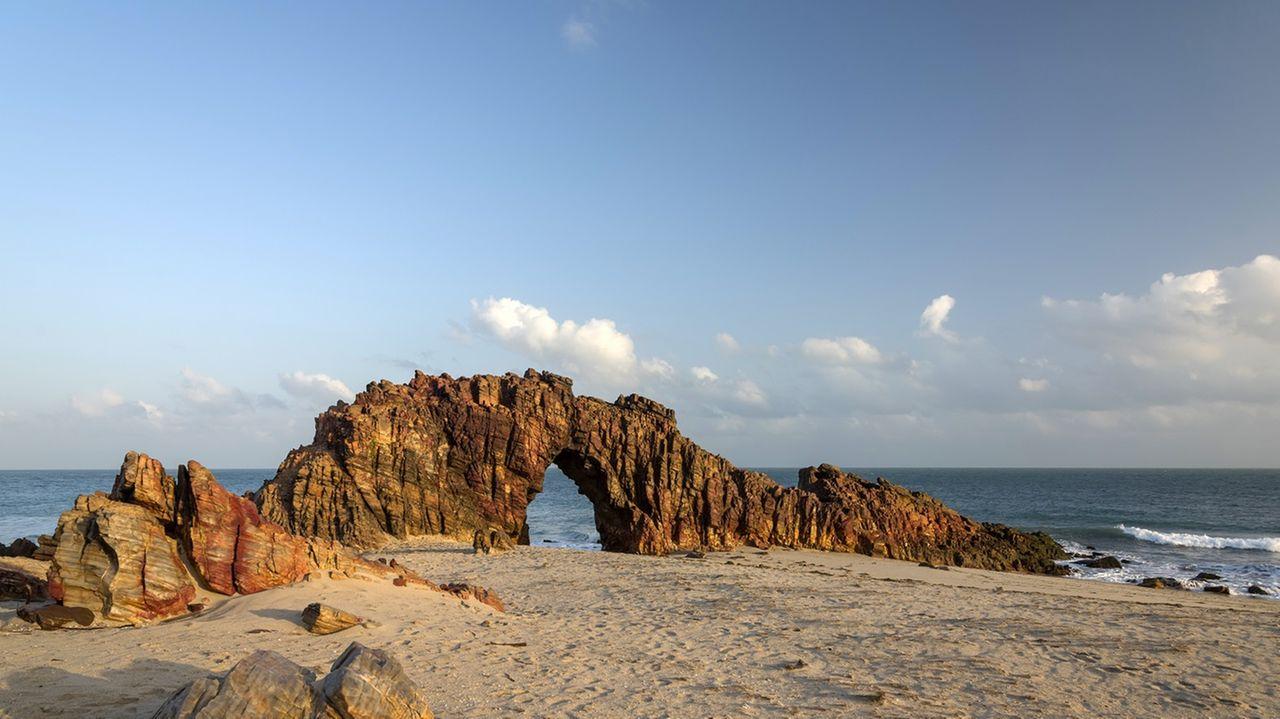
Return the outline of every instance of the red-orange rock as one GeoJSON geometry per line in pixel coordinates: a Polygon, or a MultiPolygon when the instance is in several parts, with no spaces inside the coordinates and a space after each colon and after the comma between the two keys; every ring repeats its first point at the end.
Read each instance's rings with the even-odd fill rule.
{"type": "Polygon", "coordinates": [[[435,533],[473,541],[476,532],[500,532],[513,541],[527,542],[526,507],[541,489],[544,471],[554,462],[593,504],[597,529],[606,550],[659,554],[684,549],[727,549],[738,545],[808,547],[989,568],[1053,573],[1063,550],[1047,535],[969,521],[932,498],[885,483],[869,483],[828,466],[810,469],[798,488],[784,488],[765,475],[740,469],[725,459],[704,450],[678,432],[673,411],[635,394],[612,402],[574,396],[570,379],[531,369],[523,375],[454,377],[417,374],[408,384],[372,383],[349,405],[341,402],[317,417],[315,441],[288,454],[276,475],[254,496],[264,515],[299,534],[338,540],[350,546],[376,547],[390,538],[435,533]]]}
{"type": "Polygon", "coordinates": [[[123,464],[115,480],[110,498],[117,501],[138,505],[152,511],[159,520],[171,525],[175,519],[176,504],[174,480],[166,474],[162,463],[146,455],[131,451],[127,453],[123,464]]]}
{"type": "Polygon", "coordinates": [[[221,486],[209,471],[197,462],[191,460],[186,466],[180,467],[177,487],[178,501],[178,522],[188,555],[210,588],[224,594],[242,593],[246,594],[297,581],[310,570],[306,540],[291,534],[279,526],[262,518],[252,501],[231,493],[221,486]]]}

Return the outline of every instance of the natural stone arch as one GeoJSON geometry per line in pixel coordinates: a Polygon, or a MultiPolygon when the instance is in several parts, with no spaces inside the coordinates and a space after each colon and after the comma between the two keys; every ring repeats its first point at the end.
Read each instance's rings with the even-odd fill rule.
{"type": "Polygon", "coordinates": [[[570,379],[531,369],[523,375],[454,377],[417,374],[408,384],[371,383],[353,404],[338,403],[317,418],[315,441],[292,452],[255,497],[263,513],[300,534],[335,539],[357,547],[376,547],[391,537],[437,534],[469,540],[477,529],[527,540],[527,506],[541,489],[545,470],[555,462],[591,501],[604,549],[655,554],[691,548],[725,549],[744,544],[862,552],[895,558],[1050,573],[1062,550],[1047,536],[967,520],[932,498],[885,482],[870,483],[826,465],[803,471],[797,488],[784,488],[763,474],[742,470],[680,434],[672,411],[641,396],[629,395],[612,402],[573,395],[570,379]]]}

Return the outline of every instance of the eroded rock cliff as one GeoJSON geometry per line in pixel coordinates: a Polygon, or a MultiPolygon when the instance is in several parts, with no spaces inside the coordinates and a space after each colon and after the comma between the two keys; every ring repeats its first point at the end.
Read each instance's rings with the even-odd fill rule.
{"type": "Polygon", "coordinates": [[[301,535],[334,539],[355,547],[375,547],[390,538],[434,533],[471,541],[477,531],[500,532],[515,541],[527,541],[526,506],[541,489],[544,471],[554,462],[591,501],[604,549],[652,554],[695,548],[726,549],[739,545],[804,547],[995,569],[1053,573],[1062,549],[1047,536],[968,520],[931,497],[884,482],[871,483],[827,465],[802,471],[799,487],[784,488],[765,475],[740,469],[680,434],[672,410],[634,394],[609,402],[574,395],[570,379],[531,369],[523,375],[455,377],[417,373],[409,383],[373,382],[351,404],[339,403],[317,417],[314,443],[290,452],[275,476],[255,496],[263,515],[301,535]]]}

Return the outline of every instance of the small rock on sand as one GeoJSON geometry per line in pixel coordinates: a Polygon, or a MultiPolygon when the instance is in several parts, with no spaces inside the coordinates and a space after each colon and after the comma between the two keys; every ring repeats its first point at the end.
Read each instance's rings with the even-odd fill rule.
{"type": "Polygon", "coordinates": [[[302,623],[311,633],[321,635],[332,634],[362,623],[362,618],[348,612],[320,603],[312,603],[305,608],[302,613],[302,623]]]}

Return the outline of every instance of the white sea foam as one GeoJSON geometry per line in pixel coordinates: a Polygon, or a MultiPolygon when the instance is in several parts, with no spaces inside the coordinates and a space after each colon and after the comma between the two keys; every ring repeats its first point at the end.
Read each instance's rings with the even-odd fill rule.
{"type": "Polygon", "coordinates": [[[1139,540],[1166,545],[1222,549],[1228,548],[1258,550],[1280,553],[1280,537],[1224,537],[1201,534],[1170,532],[1162,532],[1139,527],[1130,527],[1122,524],[1116,527],[1126,534],[1139,540]]]}

